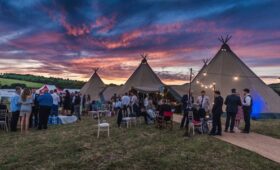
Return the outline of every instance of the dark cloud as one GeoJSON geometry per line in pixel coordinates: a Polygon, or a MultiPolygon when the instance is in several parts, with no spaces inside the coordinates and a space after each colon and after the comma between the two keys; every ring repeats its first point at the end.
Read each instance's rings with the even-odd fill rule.
{"type": "MultiPolygon", "coordinates": [[[[201,58],[212,58],[221,45],[216,37],[230,33],[233,37],[229,43],[234,51],[248,64],[253,67],[280,66],[279,46],[280,42],[279,1],[263,1],[259,0],[239,1],[193,0],[189,1],[181,0],[158,0],[154,1],[146,0],[116,0],[112,1],[96,0],[23,0],[0,0],[0,59],[13,59],[13,61],[26,61],[26,65],[32,60],[40,62],[42,66],[24,67],[24,71],[28,70],[32,73],[44,72],[54,75],[62,76],[66,74],[79,74],[82,78],[90,76],[91,67],[101,67],[100,74],[108,80],[127,78],[137,66],[139,58],[139,53],[145,52],[150,54],[149,60],[152,66],[159,68],[170,66],[170,70],[163,72],[157,72],[162,79],[184,81],[186,75],[180,71],[176,71],[176,67],[186,66],[199,68],[201,64],[201,58]]],[[[16,72],[18,68],[11,67],[6,69],[16,72]]],[[[268,74],[277,74],[273,72],[268,74]]]]}
{"type": "Polygon", "coordinates": [[[161,79],[168,80],[174,80],[187,81],[187,80],[189,76],[190,75],[188,75],[181,73],[174,73],[166,71],[161,71],[163,72],[157,72],[157,74],[161,79]]]}

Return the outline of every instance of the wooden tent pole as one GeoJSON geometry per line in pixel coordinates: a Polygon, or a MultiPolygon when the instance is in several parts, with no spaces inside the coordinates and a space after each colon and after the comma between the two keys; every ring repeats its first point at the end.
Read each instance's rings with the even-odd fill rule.
{"type": "Polygon", "coordinates": [[[191,100],[190,102],[191,98],[191,94],[192,82],[192,73],[193,75],[192,71],[193,72],[192,68],[190,68],[190,72],[189,81],[190,82],[189,85],[189,87],[190,85],[189,90],[188,103],[191,104],[191,100]]]}

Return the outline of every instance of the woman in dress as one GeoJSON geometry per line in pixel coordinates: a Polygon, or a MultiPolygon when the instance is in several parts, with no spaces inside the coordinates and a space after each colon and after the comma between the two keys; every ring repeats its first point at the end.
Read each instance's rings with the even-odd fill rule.
{"type": "Polygon", "coordinates": [[[21,126],[21,132],[28,132],[29,124],[29,120],[32,110],[33,99],[32,98],[30,89],[26,88],[25,88],[20,98],[21,109],[20,110],[21,126]]]}
{"type": "MultiPolygon", "coordinates": [[[[238,106],[238,111],[236,115],[235,123],[235,127],[238,132],[239,129],[241,120],[243,119],[243,111],[242,106],[238,106]]],[[[240,94],[237,95],[240,97],[240,94]]]]}

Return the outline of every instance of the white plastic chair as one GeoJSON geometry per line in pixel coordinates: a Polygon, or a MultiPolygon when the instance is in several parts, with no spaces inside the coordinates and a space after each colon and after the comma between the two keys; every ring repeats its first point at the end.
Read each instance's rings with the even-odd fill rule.
{"type": "Polygon", "coordinates": [[[130,119],[131,123],[130,121],[131,125],[133,122],[136,127],[139,121],[139,124],[141,124],[141,117],[137,117],[136,112],[133,111],[133,110],[132,108],[132,113],[130,115],[130,112],[127,113],[129,113],[128,117],[130,117],[131,121],[130,119]]]}
{"type": "Polygon", "coordinates": [[[0,110],[0,127],[2,127],[3,125],[4,129],[5,130],[8,132],[9,131],[8,124],[8,115],[7,110],[0,110]]]}
{"type": "Polygon", "coordinates": [[[103,118],[106,117],[103,113],[99,112],[98,113],[97,115],[98,121],[97,128],[98,126],[97,139],[98,137],[99,139],[100,131],[107,131],[108,138],[110,135],[110,124],[104,119],[103,118]],[[102,120],[101,119],[102,117],[102,120]]]}
{"type": "Polygon", "coordinates": [[[97,114],[98,116],[98,111],[88,111],[89,116],[93,117],[92,118],[92,119],[96,118],[97,114]]]}
{"type": "Polygon", "coordinates": [[[122,111],[123,116],[122,121],[122,123],[126,125],[126,126],[128,129],[131,125],[133,119],[131,119],[133,118],[128,115],[130,115],[128,109],[128,107],[126,112],[122,111]]]}

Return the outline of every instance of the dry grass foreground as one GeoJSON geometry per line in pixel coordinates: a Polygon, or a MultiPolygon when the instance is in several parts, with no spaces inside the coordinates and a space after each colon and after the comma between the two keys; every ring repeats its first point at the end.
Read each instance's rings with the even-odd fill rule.
{"type": "Polygon", "coordinates": [[[189,169],[249,169],[280,169],[280,165],[251,152],[226,143],[207,135],[196,136],[189,139],[182,138],[183,131],[178,130],[178,125],[175,126],[173,131],[156,129],[152,126],[141,125],[128,129],[124,128],[118,129],[115,124],[115,118],[111,118],[111,122],[113,126],[111,129],[111,137],[107,138],[105,132],[100,139],[96,139],[96,121],[84,118],[81,122],[69,125],[52,126],[46,131],[32,131],[26,135],[22,135],[19,133],[11,133],[7,134],[1,131],[0,134],[1,138],[0,143],[1,150],[0,159],[0,169],[98,169],[189,169]]]}

